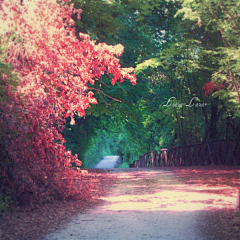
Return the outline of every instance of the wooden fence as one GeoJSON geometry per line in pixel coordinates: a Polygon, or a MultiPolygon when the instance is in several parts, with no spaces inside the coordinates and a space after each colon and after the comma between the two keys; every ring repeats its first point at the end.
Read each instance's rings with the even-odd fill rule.
{"type": "Polygon", "coordinates": [[[240,139],[236,140],[220,140],[208,142],[186,146],[176,147],[168,149],[162,149],[155,151],[148,152],[143,155],[139,157],[139,160],[133,162],[129,167],[135,167],[139,168],[144,167],[154,167],[177,166],[187,166],[222,165],[240,165],[240,139]]]}

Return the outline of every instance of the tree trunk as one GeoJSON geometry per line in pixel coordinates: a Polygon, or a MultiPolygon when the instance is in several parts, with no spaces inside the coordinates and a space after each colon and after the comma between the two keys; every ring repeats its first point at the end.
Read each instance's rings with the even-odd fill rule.
{"type": "Polygon", "coordinates": [[[217,129],[218,113],[218,105],[217,107],[216,103],[212,102],[211,107],[211,116],[210,121],[209,134],[210,140],[212,140],[216,139],[217,135],[217,129]]]}

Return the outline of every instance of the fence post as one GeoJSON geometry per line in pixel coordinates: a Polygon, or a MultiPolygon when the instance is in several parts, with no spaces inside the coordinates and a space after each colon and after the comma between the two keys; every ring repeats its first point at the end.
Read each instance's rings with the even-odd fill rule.
{"type": "Polygon", "coordinates": [[[154,151],[154,167],[158,167],[157,155],[157,151],[154,151]]]}
{"type": "Polygon", "coordinates": [[[167,150],[169,149],[162,149],[160,150],[164,152],[163,163],[164,161],[164,167],[166,164],[166,167],[168,163],[167,160],[168,162],[167,154],[167,150]]]}
{"type": "Polygon", "coordinates": [[[151,151],[150,158],[150,167],[153,167],[154,165],[153,151],[151,151]]]}

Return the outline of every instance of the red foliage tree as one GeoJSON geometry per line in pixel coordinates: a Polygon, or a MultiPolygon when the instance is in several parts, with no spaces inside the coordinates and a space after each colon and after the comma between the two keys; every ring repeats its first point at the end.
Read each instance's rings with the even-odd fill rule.
{"type": "Polygon", "coordinates": [[[217,85],[217,84],[213,82],[209,82],[205,84],[202,88],[204,90],[205,94],[206,97],[207,95],[217,91],[220,91],[224,86],[223,84],[217,85]]]}
{"type": "Polygon", "coordinates": [[[70,15],[77,14],[80,18],[80,10],[74,9],[73,5],[63,3],[57,4],[55,0],[33,0],[13,1],[4,1],[0,3],[1,12],[0,16],[1,26],[0,31],[2,44],[6,46],[6,57],[3,62],[13,65],[14,71],[20,74],[20,85],[13,91],[8,82],[6,73],[2,76],[7,85],[6,89],[12,101],[1,103],[1,123],[4,129],[3,140],[14,167],[11,171],[7,172],[7,168],[3,168],[2,176],[7,175],[5,185],[12,189],[17,201],[44,200],[51,200],[55,198],[81,198],[85,193],[81,184],[81,173],[70,168],[73,162],[77,162],[77,166],[81,164],[76,155],[74,156],[62,146],[65,141],[59,132],[63,129],[66,117],[71,117],[71,123],[74,124],[74,114],[84,115],[86,109],[97,102],[87,84],[92,84],[104,74],[110,74],[113,86],[117,80],[129,79],[134,85],[136,81],[135,74],[130,74],[134,68],[121,68],[118,57],[123,53],[123,45],[110,46],[104,43],[96,45],[87,34],[80,34],[80,42],[75,35],[74,22],[70,15]],[[73,179],[78,178],[78,185],[73,179]]]}

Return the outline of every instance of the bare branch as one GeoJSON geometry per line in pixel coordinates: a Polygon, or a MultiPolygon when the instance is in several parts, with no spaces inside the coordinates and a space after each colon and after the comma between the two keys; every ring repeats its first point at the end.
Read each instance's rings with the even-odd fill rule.
{"type": "Polygon", "coordinates": [[[111,95],[108,95],[101,90],[99,89],[93,88],[89,88],[90,90],[94,90],[98,92],[99,96],[101,92],[104,96],[105,96],[113,100],[119,102],[123,102],[120,100],[115,98],[110,96],[111,95]]]}

